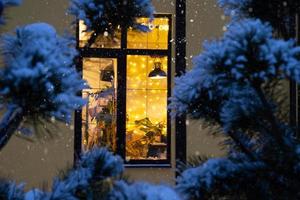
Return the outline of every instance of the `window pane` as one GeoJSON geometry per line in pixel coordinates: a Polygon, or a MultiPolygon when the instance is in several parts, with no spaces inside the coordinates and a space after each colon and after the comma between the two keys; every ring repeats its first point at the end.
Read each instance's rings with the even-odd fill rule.
{"type": "Polygon", "coordinates": [[[146,114],[147,93],[147,91],[142,89],[141,90],[135,89],[133,90],[127,90],[127,100],[126,105],[128,109],[127,110],[127,123],[133,125],[134,125],[136,119],[137,120],[142,119],[147,117],[146,114]]]}
{"type": "Polygon", "coordinates": [[[83,90],[83,97],[87,99],[88,102],[86,106],[83,107],[82,114],[82,139],[83,148],[85,151],[90,149],[95,146],[106,146],[114,150],[116,149],[116,92],[117,84],[116,80],[117,74],[117,60],[108,58],[83,58],[83,78],[88,82],[90,89],[83,90]]]}
{"type": "Polygon", "coordinates": [[[121,35],[120,31],[116,31],[115,34],[115,36],[113,38],[109,37],[104,34],[103,35],[95,36],[95,34],[93,34],[93,31],[89,32],[86,31],[86,26],[85,26],[83,21],[80,21],[79,24],[79,47],[84,48],[82,47],[97,48],[120,48],[121,44],[121,35]]]}
{"type": "Polygon", "coordinates": [[[127,63],[127,88],[130,89],[146,89],[147,83],[147,72],[146,68],[148,68],[147,64],[148,62],[147,61],[148,57],[146,56],[137,56],[139,55],[132,56],[130,55],[126,58],[128,58],[127,63]]]}
{"type": "Polygon", "coordinates": [[[143,56],[131,55],[127,57],[127,73],[126,114],[127,118],[126,125],[126,160],[165,160],[167,157],[167,75],[167,57],[155,56],[154,57],[148,56],[143,56]],[[162,76],[150,76],[151,73],[153,75],[154,68],[162,76]]]}
{"type": "Polygon", "coordinates": [[[168,49],[168,43],[169,23],[169,19],[167,18],[156,18],[151,22],[150,23],[148,18],[139,18],[139,20],[138,21],[145,25],[147,25],[151,31],[149,32],[143,32],[131,29],[128,30],[127,41],[127,48],[132,49],[168,49]]]}

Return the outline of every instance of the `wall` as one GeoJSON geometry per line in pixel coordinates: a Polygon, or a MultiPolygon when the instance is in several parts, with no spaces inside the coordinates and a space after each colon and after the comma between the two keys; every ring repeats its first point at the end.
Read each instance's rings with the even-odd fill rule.
{"type": "MultiPolygon", "coordinates": [[[[25,181],[29,187],[42,185],[46,182],[51,183],[52,177],[56,175],[58,171],[65,168],[73,162],[73,126],[68,127],[60,123],[58,128],[53,128],[53,132],[60,133],[61,137],[57,137],[51,140],[48,138],[43,141],[32,143],[17,137],[13,137],[5,148],[0,154],[0,175],[7,176],[19,182],[25,181]]],[[[224,19],[220,10],[215,5],[213,0],[189,0],[187,3],[187,55],[188,67],[191,68],[191,60],[192,56],[199,54],[201,49],[201,44],[204,40],[221,35],[223,31],[224,19]]],[[[68,4],[68,0],[24,0],[23,5],[8,11],[8,23],[1,32],[13,30],[15,26],[35,22],[41,21],[49,23],[55,26],[61,34],[66,28],[71,32],[70,24],[72,20],[65,13],[68,4]]],[[[207,135],[207,131],[202,129],[201,123],[195,121],[189,120],[187,124],[187,139],[188,155],[200,154],[213,155],[221,155],[222,152],[217,145],[219,141],[207,135]]],[[[131,179],[149,181],[157,183],[174,183],[175,177],[175,173],[174,164],[175,157],[174,153],[175,143],[173,136],[172,143],[172,160],[173,168],[167,169],[158,169],[136,168],[126,169],[126,173],[131,179]]],[[[162,13],[175,13],[175,1],[171,0],[153,0],[157,12],[162,13]]],[[[175,36],[175,28],[173,25],[173,39],[175,36]]],[[[175,22],[175,14],[172,21],[175,22]]],[[[174,47],[173,49],[173,58],[174,56],[174,47]]],[[[174,68],[174,62],[172,67],[174,68]]]]}
{"type": "MultiPolygon", "coordinates": [[[[191,69],[193,66],[192,62],[194,57],[198,55],[201,52],[203,41],[215,39],[221,36],[224,32],[224,25],[226,24],[227,20],[223,14],[223,12],[216,4],[216,0],[194,0],[190,1],[187,1],[187,17],[186,21],[187,25],[187,70],[191,69]]],[[[218,144],[221,142],[222,138],[217,138],[209,135],[209,130],[204,127],[201,121],[188,119],[187,124],[187,156],[189,157],[195,155],[205,155],[214,157],[219,156],[223,154],[223,152],[218,144]]]]}

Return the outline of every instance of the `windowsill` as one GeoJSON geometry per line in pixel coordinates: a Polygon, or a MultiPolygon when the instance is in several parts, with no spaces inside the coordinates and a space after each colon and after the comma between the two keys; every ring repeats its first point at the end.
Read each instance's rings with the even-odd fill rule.
{"type": "Polygon", "coordinates": [[[126,163],[128,164],[124,164],[125,168],[172,168],[172,165],[170,164],[132,164],[126,163]]]}

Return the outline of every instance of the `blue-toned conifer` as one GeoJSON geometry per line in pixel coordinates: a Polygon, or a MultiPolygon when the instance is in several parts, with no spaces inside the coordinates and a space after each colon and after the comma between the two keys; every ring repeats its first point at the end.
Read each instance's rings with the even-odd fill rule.
{"type": "Polygon", "coordinates": [[[151,20],[153,18],[154,8],[152,4],[151,0],[71,0],[70,13],[75,16],[77,20],[82,20],[87,27],[87,31],[92,32],[92,37],[88,40],[88,45],[92,45],[94,43],[98,36],[105,34],[110,37],[114,37],[114,36],[118,29],[122,28],[126,29],[131,28],[142,31],[149,31],[148,26],[138,22],[138,17],[146,17],[151,20]]]}
{"type": "Polygon", "coordinates": [[[0,72],[0,84],[1,104],[7,107],[7,111],[0,124],[0,147],[3,147],[22,121],[24,117],[31,118],[39,117],[48,118],[54,117],[65,122],[70,122],[72,113],[76,109],[82,106],[86,102],[77,93],[86,87],[86,83],[81,78],[74,67],[74,59],[77,54],[72,41],[68,38],[59,36],[53,27],[44,23],[37,23],[17,28],[14,35],[4,35],[2,41],[2,51],[4,59],[4,67],[0,72]]]}
{"type": "MultiPolygon", "coordinates": [[[[209,41],[204,44],[203,52],[194,61],[194,68],[176,80],[170,107],[175,115],[187,114],[191,117],[202,120],[212,125],[220,127],[220,133],[227,138],[224,144],[228,150],[228,157],[208,159],[198,166],[184,170],[177,180],[177,189],[185,199],[201,200],[210,199],[298,199],[300,195],[295,185],[300,184],[299,162],[300,164],[299,143],[295,138],[296,130],[276,115],[279,108],[277,102],[266,92],[266,87],[274,81],[282,80],[294,81],[300,85],[300,49],[293,40],[274,39],[272,28],[268,22],[264,22],[258,19],[242,17],[231,22],[223,37],[219,40],[209,41]]],[[[242,10],[241,6],[250,1],[226,1],[226,5],[231,4],[230,10],[236,14],[242,10]]]]}

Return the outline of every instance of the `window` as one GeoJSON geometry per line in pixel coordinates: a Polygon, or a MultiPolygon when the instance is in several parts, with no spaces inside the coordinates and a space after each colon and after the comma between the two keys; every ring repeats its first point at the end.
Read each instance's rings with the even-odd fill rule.
{"type": "Polygon", "coordinates": [[[87,151],[95,146],[104,146],[121,155],[129,166],[170,166],[170,119],[167,108],[168,98],[170,96],[171,70],[171,15],[165,14],[158,14],[151,23],[148,18],[140,18],[139,20],[150,28],[150,32],[144,33],[134,30],[118,30],[113,38],[106,38],[105,35],[92,38],[92,32],[86,32],[83,22],[78,22],[78,48],[80,52],[80,58],[78,64],[78,70],[82,71],[82,76],[89,84],[90,88],[82,91],[82,96],[87,99],[88,103],[80,111],[76,112],[75,125],[75,137],[77,152],[87,151]]]}

